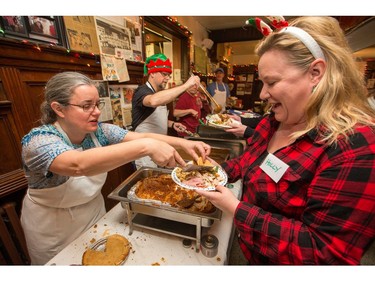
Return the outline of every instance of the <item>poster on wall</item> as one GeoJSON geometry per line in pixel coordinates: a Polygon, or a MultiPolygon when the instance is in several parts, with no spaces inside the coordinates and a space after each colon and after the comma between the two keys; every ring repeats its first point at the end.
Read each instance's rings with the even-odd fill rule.
{"type": "Polygon", "coordinates": [[[127,67],[126,60],[122,58],[118,58],[114,56],[110,56],[102,54],[101,57],[101,61],[102,75],[104,80],[110,81],[114,81],[125,82],[130,80],[130,79],[127,67]]]}
{"type": "Polygon", "coordinates": [[[94,80],[95,86],[97,87],[99,94],[100,99],[104,101],[105,105],[103,109],[101,109],[101,114],[99,118],[100,123],[101,122],[108,121],[113,119],[111,102],[110,99],[108,82],[103,80],[94,80]]]}
{"type": "Polygon", "coordinates": [[[130,33],[129,29],[124,27],[105,20],[101,18],[95,18],[95,21],[98,39],[100,51],[102,55],[103,54],[112,56],[116,56],[116,52],[121,52],[125,59],[131,59],[132,55],[132,49],[131,42],[130,33]]]}
{"type": "Polygon", "coordinates": [[[120,127],[123,127],[123,118],[121,104],[120,98],[115,98],[117,99],[111,99],[111,103],[113,115],[113,124],[114,124],[120,127]]]}
{"type": "Polygon", "coordinates": [[[142,50],[142,31],[141,24],[139,21],[139,17],[127,17],[125,18],[126,22],[126,27],[129,29],[130,33],[131,43],[133,52],[132,59],[132,60],[137,61],[143,61],[142,50]]]}
{"type": "Polygon", "coordinates": [[[94,16],[64,16],[63,18],[65,26],[67,39],[71,50],[82,52],[86,52],[96,54],[100,54],[99,46],[96,33],[96,29],[94,20],[94,16]]]}
{"type": "Polygon", "coordinates": [[[110,85],[109,88],[110,93],[110,97],[116,107],[116,121],[118,124],[122,122],[122,126],[125,127],[130,126],[132,121],[131,114],[132,104],[132,100],[134,93],[138,86],[139,85],[110,85]],[[121,107],[121,111],[119,110],[119,106],[121,107]]]}

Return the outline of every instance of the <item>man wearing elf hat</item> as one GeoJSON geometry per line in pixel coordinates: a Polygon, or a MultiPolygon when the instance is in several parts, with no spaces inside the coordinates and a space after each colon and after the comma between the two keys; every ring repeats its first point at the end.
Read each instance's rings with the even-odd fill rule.
{"type": "MultiPolygon", "coordinates": [[[[168,115],[167,104],[173,101],[193,85],[199,86],[200,80],[198,76],[191,76],[184,84],[169,89],[165,89],[168,82],[171,77],[172,67],[170,60],[163,54],[156,54],[147,58],[144,67],[144,74],[148,76],[148,81],[144,84],[138,87],[134,93],[132,101],[132,127],[137,132],[149,132],[167,135],[169,127],[181,133],[186,126],[168,119],[168,115]]],[[[137,168],[143,166],[156,167],[149,157],[145,157],[135,161],[137,168]]]]}

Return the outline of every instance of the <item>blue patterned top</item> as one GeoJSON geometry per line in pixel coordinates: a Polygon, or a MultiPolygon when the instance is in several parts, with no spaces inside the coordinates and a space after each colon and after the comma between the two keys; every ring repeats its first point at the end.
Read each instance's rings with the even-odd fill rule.
{"type": "MultiPolygon", "coordinates": [[[[61,133],[52,124],[48,124],[32,129],[28,134],[24,136],[21,142],[22,146],[22,158],[23,168],[28,182],[29,188],[41,189],[48,188],[60,185],[67,181],[70,177],[56,174],[49,171],[49,168],[52,162],[57,156],[66,151],[78,149],[86,150],[95,147],[95,145],[89,133],[80,145],[73,144],[73,146],[65,140],[61,133]]],[[[95,135],[102,146],[106,146],[122,142],[128,131],[121,128],[115,125],[100,122],[95,135]]]]}

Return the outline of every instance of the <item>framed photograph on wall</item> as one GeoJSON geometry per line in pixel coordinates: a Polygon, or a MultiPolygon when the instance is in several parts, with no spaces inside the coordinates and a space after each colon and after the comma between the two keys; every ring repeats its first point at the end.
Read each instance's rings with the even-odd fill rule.
{"type": "Polygon", "coordinates": [[[30,16],[29,16],[27,17],[30,30],[30,34],[33,34],[45,37],[58,38],[57,28],[55,18],[53,17],[30,16]]]}
{"type": "Polygon", "coordinates": [[[63,22],[62,17],[58,16],[0,16],[0,24],[4,31],[4,36],[6,37],[23,40],[26,38],[30,41],[36,42],[51,43],[62,46],[67,46],[67,44],[63,22]]]}
{"type": "Polygon", "coordinates": [[[3,28],[6,35],[13,35],[17,37],[28,37],[28,33],[27,26],[25,20],[25,18],[21,16],[1,16],[0,19],[3,28]]]}

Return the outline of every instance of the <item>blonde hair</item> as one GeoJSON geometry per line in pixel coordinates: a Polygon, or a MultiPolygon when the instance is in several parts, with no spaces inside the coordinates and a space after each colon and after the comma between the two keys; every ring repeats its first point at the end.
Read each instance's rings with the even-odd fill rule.
{"type": "MultiPolygon", "coordinates": [[[[353,127],[357,125],[362,125],[375,126],[374,119],[374,113],[367,101],[367,92],[365,87],[364,76],[357,67],[353,56],[345,37],[344,33],[336,19],[329,17],[298,17],[288,25],[297,27],[302,29],[312,36],[324,53],[326,64],[326,70],[320,82],[315,88],[313,93],[306,107],[307,124],[305,129],[294,133],[292,137],[296,139],[311,130],[318,129],[319,141],[329,144],[333,144],[340,138],[344,137],[347,139],[349,134],[353,134],[353,127]]],[[[280,32],[275,32],[263,39],[257,47],[256,52],[260,56],[272,49],[277,49],[284,52],[288,57],[290,63],[306,72],[310,65],[315,59],[306,46],[296,37],[291,34],[280,32]]]]}

